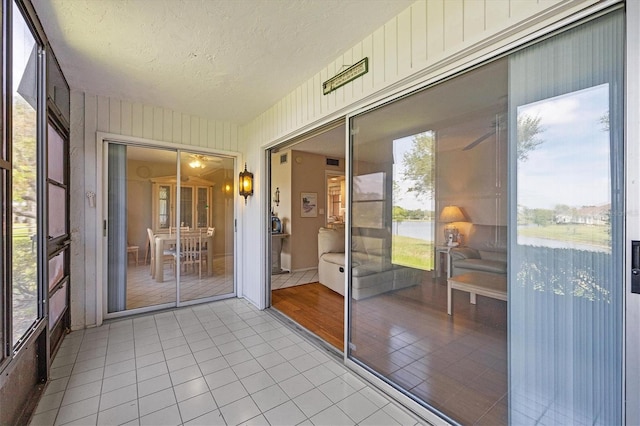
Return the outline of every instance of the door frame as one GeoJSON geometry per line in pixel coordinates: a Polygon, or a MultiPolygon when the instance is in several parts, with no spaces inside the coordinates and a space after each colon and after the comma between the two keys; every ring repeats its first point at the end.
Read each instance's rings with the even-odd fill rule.
{"type": "MultiPolygon", "coordinates": [[[[103,225],[106,217],[107,199],[107,187],[106,164],[108,143],[118,143],[126,145],[135,145],[139,147],[175,150],[178,156],[183,152],[196,153],[206,155],[226,157],[234,160],[234,176],[240,172],[241,155],[237,152],[166,142],[124,135],[102,132],[96,132],[96,171],[97,181],[96,192],[87,191],[85,195],[89,200],[90,206],[92,197],[95,201],[96,217],[95,237],[96,267],[96,326],[100,326],[106,319],[118,318],[143,313],[152,312],[168,308],[175,308],[209,302],[210,298],[192,301],[179,301],[179,286],[177,282],[176,303],[159,305],[108,314],[106,306],[107,300],[107,258],[107,237],[103,235],[103,225]]],[[[234,229],[233,233],[234,243],[233,255],[234,281],[232,297],[238,297],[238,273],[241,263],[239,256],[241,252],[238,246],[239,241],[236,224],[242,219],[238,214],[239,197],[234,190],[233,201],[234,229]]],[[[179,163],[177,169],[179,174],[179,163]]]]}
{"type": "Polygon", "coordinates": [[[625,145],[624,149],[625,185],[625,266],[624,279],[625,283],[624,314],[623,322],[624,336],[623,380],[625,388],[623,392],[623,414],[626,424],[640,424],[640,368],[636,362],[640,357],[640,294],[631,294],[631,241],[640,239],[640,171],[638,165],[640,161],[640,124],[638,120],[640,116],[640,80],[638,76],[640,72],[640,16],[640,3],[630,0],[626,5],[626,42],[625,61],[626,86],[624,91],[625,101],[625,145]]]}

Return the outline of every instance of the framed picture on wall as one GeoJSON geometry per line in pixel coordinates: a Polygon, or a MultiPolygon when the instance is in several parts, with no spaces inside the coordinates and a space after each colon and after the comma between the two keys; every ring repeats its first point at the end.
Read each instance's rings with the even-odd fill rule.
{"type": "Polygon", "coordinates": [[[301,217],[317,217],[318,213],[317,208],[317,193],[302,192],[301,195],[301,217]]]}

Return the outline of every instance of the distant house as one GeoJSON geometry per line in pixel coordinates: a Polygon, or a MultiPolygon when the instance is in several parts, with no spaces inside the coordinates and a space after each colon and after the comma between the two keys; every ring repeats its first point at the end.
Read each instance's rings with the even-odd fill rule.
{"type": "Polygon", "coordinates": [[[600,206],[584,206],[576,209],[570,213],[557,214],[555,217],[556,224],[575,224],[598,225],[605,225],[609,223],[609,219],[611,207],[610,203],[600,206]]]}

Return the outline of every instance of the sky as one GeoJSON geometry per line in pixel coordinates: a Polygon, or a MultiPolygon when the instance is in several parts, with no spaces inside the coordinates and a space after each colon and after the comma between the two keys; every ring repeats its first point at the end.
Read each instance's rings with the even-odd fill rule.
{"type": "Polygon", "coordinates": [[[551,209],[560,203],[575,207],[606,204],[610,202],[610,137],[599,119],[608,113],[609,105],[608,85],[604,84],[590,88],[518,107],[518,115],[526,114],[535,117],[540,117],[543,130],[539,137],[545,141],[528,155],[527,161],[518,161],[518,204],[530,208],[544,208],[551,209]]]}

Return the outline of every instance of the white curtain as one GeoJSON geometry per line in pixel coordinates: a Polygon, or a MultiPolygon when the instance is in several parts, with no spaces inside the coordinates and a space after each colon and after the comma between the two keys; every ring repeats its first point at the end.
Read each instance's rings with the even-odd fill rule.
{"type": "Polygon", "coordinates": [[[510,202],[509,231],[509,424],[622,424],[623,274],[623,109],[623,80],[624,16],[620,10],[567,31],[515,53],[509,57],[510,202]]]}
{"type": "Polygon", "coordinates": [[[107,271],[108,283],[107,307],[109,313],[126,310],[127,244],[127,218],[126,214],[127,186],[127,146],[110,143],[108,150],[108,200],[107,215],[108,249],[107,271]]]}

